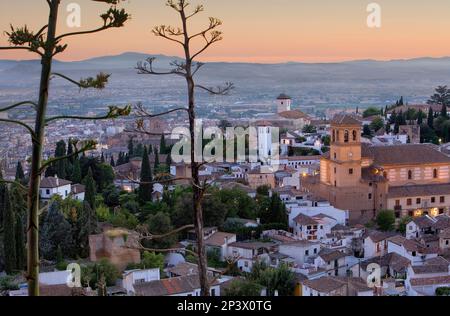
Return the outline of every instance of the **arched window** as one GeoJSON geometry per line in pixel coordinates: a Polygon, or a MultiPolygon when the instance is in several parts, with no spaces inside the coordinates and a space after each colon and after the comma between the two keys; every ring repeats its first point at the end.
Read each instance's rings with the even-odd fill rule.
{"type": "Polygon", "coordinates": [[[355,130],[353,130],[352,134],[353,132],[353,141],[355,141],[356,143],[357,139],[357,131],[355,130]]]}
{"type": "Polygon", "coordinates": [[[439,170],[435,169],[433,171],[433,178],[436,179],[438,178],[438,171],[439,170]]]}
{"type": "Polygon", "coordinates": [[[333,128],[332,137],[332,142],[336,142],[336,132],[333,128]]]}
{"type": "Polygon", "coordinates": [[[408,180],[412,180],[413,178],[413,174],[412,170],[409,170],[408,173],[408,180]]]}
{"type": "Polygon", "coordinates": [[[349,142],[349,131],[347,130],[345,130],[344,135],[344,142],[347,143],[349,142]]]}

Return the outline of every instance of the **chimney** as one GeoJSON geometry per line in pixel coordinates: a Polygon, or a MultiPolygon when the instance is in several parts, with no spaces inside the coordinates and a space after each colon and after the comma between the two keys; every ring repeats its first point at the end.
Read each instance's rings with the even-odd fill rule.
{"type": "Polygon", "coordinates": [[[56,182],[56,186],[59,187],[59,179],[57,175],[55,175],[56,182]]]}

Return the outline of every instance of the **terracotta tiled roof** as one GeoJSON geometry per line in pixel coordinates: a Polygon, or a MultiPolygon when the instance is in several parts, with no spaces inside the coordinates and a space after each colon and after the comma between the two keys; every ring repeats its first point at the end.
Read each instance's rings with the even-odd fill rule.
{"type": "Polygon", "coordinates": [[[275,244],[277,243],[273,243],[267,242],[269,243],[261,242],[236,242],[229,245],[231,247],[255,250],[263,248],[265,249],[269,249],[277,245],[275,244]]]}
{"type": "Polygon", "coordinates": [[[278,114],[280,116],[287,119],[307,119],[308,117],[307,115],[299,110],[292,110],[290,111],[285,111],[278,114]]]}
{"type": "Polygon", "coordinates": [[[427,278],[411,278],[410,282],[412,286],[421,286],[434,285],[438,285],[443,284],[441,285],[446,285],[450,284],[450,275],[446,276],[443,276],[427,278]]]}
{"type": "Polygon", "coordinates": [[[394,165],[417,164],[446,163],[450,163],[450,157],[441,152],[438,151],[436,145],[426,144],[406,144],[402,145],[380,146],[362,145],[362,156],[364,157],[373,159],[375,164],[383,166],[384,165],[394,165]]]}
{"type": "Polygon", "coordinates": [[[298,216],[294,218],[294,222],[295,222],[300,225],[304,226],[309,225],[318,225],[318,222],[311,217],[303,214],[299,214],[298,216]]]}
{"type": "Polygon", "coordinates": [[[55,188],[71,184],[72,182],[70,181],[54,177],[48,177],[41,180],[41,184],[40,187],[43,188],[55,188]]]}
{"type": "Polygon", "coordinates": [[[205,244],[209,246],[222,246],[225,244],[225,240],[228,240],[236,237],[236,235],[234,234],[222,232],[217,232],[212,235],[212,236],[205,240],[205,244]]]}
{"type": "Polygon", "coordinates": [[[338,114],[334,116],[335,117],[331,120],[331,124],[336,125],[340,125],[359,126],[357,127],[361,126],[362,123],[361,122],[356,116],[348,114],[338,114]]]}
{"type": "Polygon", "coordinates": [[[75,194],[84,193],[85,191],[85,186],[80,184],[74,184],[76,185],[72,185],[71,190],[72,192],[70,193],[75,194]]]}
{"type": "Polygon", "coordinates": [[[323,248],[319,253],[319,257],[320,257],[326,262],[328,262],[340,259],[346,257],[346,254],[338,250],[334,250],[323,248]]]}
{"type": "Polygon", "coordinates": [[[388,194],[390,198],[407,197],[430,196],[435,196],[446,195],[450,194],[450,184],[429,184],[427,185],[419,185],[401,186],[389,187],[389,191],[388,194]]]}
{"type": "Polygon", "coordinates": [[[139,284],[134,285],[136,296],[164,296],[173,295],[191,292],[195,290],[200,288],[199,275],[190,275],[186,276],[166,279],[160,280],[139,284]]]}

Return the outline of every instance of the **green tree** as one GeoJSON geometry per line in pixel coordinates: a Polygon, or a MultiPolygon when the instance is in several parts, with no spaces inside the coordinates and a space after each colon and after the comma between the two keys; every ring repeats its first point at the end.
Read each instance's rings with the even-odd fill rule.
{"type": "Polygon", "coordinates": [[[4,194],[4,199],[3,203],[4,207],[3,224],[4,231],[3,234],[3,242],[5,258],[5,270],[7,274],[11,274],[15,270],[17,266],[16,255],[16,234],[15,230],[16,224],[16,219],[14,210],[11,202],[9,190],[5,187],[4,194]]]}
{"type": "Polygon", "coordinates": [[[253,281],[242,279],[236,279],[231,282],[230,286],[227,287],[224,292],[224,296],[229,297],[256,297],[260,296],[263,289],[261,285],[253,281]]]}
{"type": "Polygon", "coordinates": [[[430,128],[433,128],[434,118],[434,113],[432,107],[430,107],[429,110],[427,118],[427,123],[430,128]]]}
{"type": "Polygon", "coordinates": [[[116,165],[114,160],[114,156],[112,155],[111,154],[110,163],[111,167],[115,167],[116,165]]]}
{"type": "MultiPolygon", "coordinates": [[[[67,177],[66,171],[67,167],[67,162],[66,158],[61,160],[57,161],[54,166],[55,170],[57,176],[62,179],[66,179],[67,177]]],[[[60,140],[56,145],[55,154],[55,158],[61,158],[67,155],[67,149],[66,144],[64,140],[60,140]]]]}
{"type": "Polygon", "coordinates": [[[317,130],[315,126],[311,125],[307,125],[303,128],[302,132],[306,134],[312,134],[317,132],[317,130]]]}
{"type": "Polygon", "coordinates": [[[375,107],[368,107],[363,113],[363,117],[366,118],[371,116],[380,115],[381,115],[381,110],[375,107]]]}
{"type": "Polygon", "coordinates": [[[131,158],[135,157],[134,154],[134,142],[132,137],[131,136],[128,142],[128,156],[131,158]]]}
{"type": "MultiPolygon", "coordinates": [[[[160,150],[159,150],[161,154],[167,154],[167,150],[165,136],[164,134],[161,135],[160,144],[160,150]]],[[[155,153],[157,152],[157,148],[155,148],[155,153]]]]}
{"type": "MultiPolygon", "coordinates": [[[[450,90],[446,87],[448,86],[438,86],[435,90],[435,92],[430,98],[427,102],[428,104],[433,105],[439,105],[446,106],[444,107],[450,106],[450,90]]],[[[445,113],[441,113],[441,116],[447,116],[447,113],[444,114],[446,115],[442,115],[445,113]]]]}
{"type": "MultiPolygon", "coordinates": [[[[160,165],[159,156],[158,150],[159,149],[155,148],[155,154],[154,152],[155,157],[154,166],[154,170],[158,170],[158,169],[160,165]]],[[[163,151],[160,152],[163,153],[163,151]]]]}
{"type": "Polygon", "coordinates": [[[92,170],[93,169],[89,168],[88,173],[83,182],[86,188],[85,189],[85,201],[87,201],[91,207],[91,208],[95,208],[96,192],[97,192],[96,188],[96,184],[93,178],[92,170]]]}
{"type": "MultiPolygon", "coordinates": [[[[149,231],[153,235],[161,235],[166,234],[170,232],[174,229],[171,223],[170,217],[164,213],[160,212],[154,215],[150,215],[146,223],[149,231]]],[[[157,239],[150,241],[144,241],[144,245],[148,248],[155,249],[165,249],[169,248],[174,245],[177,239],[177,235],[171,235],[161,239],[157,239]]]]}
{"type": "Polygon", "coordinates": [[[372,129],[371,131],[369,124],[368,126],[367,124],[363,126],[363,134],[364,136],[371,137],[372,135],[372,129]]]}
{"type": "Polygon", "coordinates": [[[25,176],[22,165],[20,161],[19,160],[17,164],[16,171],[15,180],[21,182],[19,183],[24,183],[25,181],[25,176]]]}
{"type": "Polygon", "coordinates": [[[89,256],[89,235],[92,235],[98,233],[98,221],[96,212],[92,209],[89,203],[85,201],[83,205],[82,211],[79,217],[79,233],[78,237],[80,252],[81,257],[86,258],[89,256]]]}
{"type": "Polygon", "coordinates": [[[377,132],[382,128],[384,127],[384,121],[380,116],[379,118],[375,118],[370,125],[370,128],[376,132],[377,132]]]}
{"type": "Polygon", "coordinates": [[[82,177],[80,163],[79,159],[75,159],[73,166],[72,172],[71,179],[74,183],[81,183],[82,179],[82,177]]]}
{"type": "Polygon", "coordinates": [[[152,185],[153,178],[149,158],[147,151],[147,149],[144,149],[142,160],[141,172],[140,177],[140,183],[138,191],[138,195],[140,203],[152,202],[153,184],[152,185]]]}
{"type": "Polygon", "coordinates": [[[378,214],[376,218],[376,222],[378,226],[378,228],[382,231],[390,231],[394,230],[395,226],[395,215],[394,211],[390,210],[383,210],[378,213],[378,214]]]}
{"type": "Polygon", "coordinates": [[[42,255],[42,257],[48,260],[52,260],[56,259],[57,248],[61,247],[63,254],[68,255],[72,253],[72,241],[71,226],[64,216],[60,209],[60,205],[58,201],[53,201],[50,206],[42,221],[40,239],[40,248],[42,255]]]}

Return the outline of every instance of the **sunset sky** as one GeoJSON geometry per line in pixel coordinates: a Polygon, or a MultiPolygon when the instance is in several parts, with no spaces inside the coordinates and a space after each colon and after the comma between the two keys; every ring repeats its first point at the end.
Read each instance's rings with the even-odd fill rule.
{"type": "MultiPolygon", "coordinates": [[[[205,0],[201,2],[193,0],[192,4],[203,3],[207,10],[192,20],[193,31],[207,24],[209,15],[223,19],[224,40],[202,56],[201,60],[210,61],[276,62],[298,61],[309,62],[327,62],[360,59],[376,59],[383,60],[422,57],[426,56],[439,57],[450,55],[450,0],[375,0],[382,7],[382,28],[373,30],[367,26],[367,5],[375,1],[357,0],[205,0]]],[[[66,42],[70,45],[66,52],[57,58],[64,60],[77,60],[132,51],[153,54],[180,55],[180,49],[176,44],[154,37],[150,31],[153,26],[164,23],[178,25],[176,12],[165,6],[165,0],[128,0],[122,5],[132,14],[132,18],[123,29],[114,29],[100,34],[77,37],[66,42]]],[[[17,26],[25,24],[36,30],[46,22],[47,5],[45,0],[16,0],[12,1],[0,0],[0,30],[7,30],[10,23],[17,26]]],[[[63,0],[60,15],[60,32],[75,31],[66,27],[66,5],[73,2],[79,3],[82,8],[82,28],[74,30],[85,30],[98,26],[101,22],[98,16],[108,6],[89,0],[63,0]]],[[[34,54],[0,51],[0,59],[31,59],[34,54]]],[[[0,35],[0,46],[7,45],[6,38],[2,31],[0,35]]]]}

